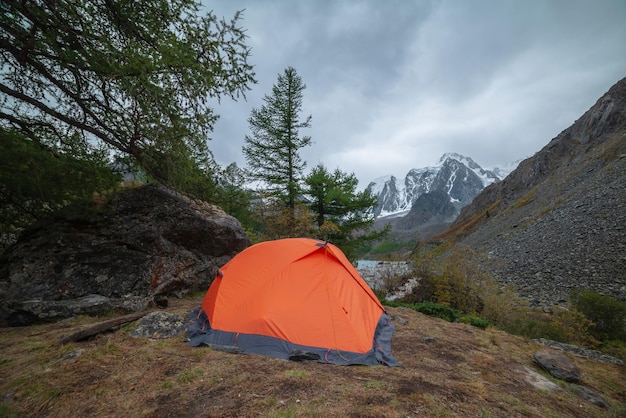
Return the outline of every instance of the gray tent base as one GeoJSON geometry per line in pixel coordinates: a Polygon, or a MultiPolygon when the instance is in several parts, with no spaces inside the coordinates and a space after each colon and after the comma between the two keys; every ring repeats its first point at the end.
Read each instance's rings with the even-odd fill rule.
{"type": "Polygon", "coordinates": [[[200,307],[188,314],[191,321],[187,333],[188,343],[193,346],[205,345],[221,351],[248,354],[259,354],[281,359],[299,361],[312,361],[342,365],[374,365],[401,366],[391,354],[391,337],[395,331],[395,327],[391,318],[383,312],[377,325],[371,350],[365,353],[359,353],[340,351],[330,348],[307,346],[292,343],[278,338],[259,335],[220,331],[212,329],[204,311],[200,307]]]}

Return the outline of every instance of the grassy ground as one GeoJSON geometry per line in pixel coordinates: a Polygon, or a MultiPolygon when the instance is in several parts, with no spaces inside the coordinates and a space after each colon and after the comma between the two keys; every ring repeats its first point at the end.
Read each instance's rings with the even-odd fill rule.
{"type": "MultiPolygon", "coordinates": [[[[347,367],[314,363],[298,363],[251,355],[238,355],[187,346],[182,338],[154,341],[129,337],[134,324],[84,342],[56,345],[57,339],[102,319],[84,317],[41,326],[0,329],[0,416],[75,417],[82,416],[117,417],[197,417],[202,416],[281,417],[626,417],[626,368],[571,356],[581,371],[583,385],[602,395],[612,407],[602,408],[582,399],[565,383],[551,378],[534,364],[533,353],[546,347],[493,329],[482,330],[463,324],[448,323],[404,308],[390,308],[389,313],[396,318],[397,331],[393,339],[393,354],[404,367],[398,368],[357,366],[347,367]],[[529,383],[528,374],[540,373],[559,387],[557,392],[539,388],[529,383]],[[426,337],[433,337],[429,343],[422,340],[426,337]]],[[[184,315],[200,304],[201,296],[172,302],[167,311],[184,315]]]]}

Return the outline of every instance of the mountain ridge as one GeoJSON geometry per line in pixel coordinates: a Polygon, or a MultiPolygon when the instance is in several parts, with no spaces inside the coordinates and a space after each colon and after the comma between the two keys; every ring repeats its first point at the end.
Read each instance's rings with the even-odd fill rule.
{"type": "Polygon", "coordinates": [[[421,195],[434,191],[443,191],[449,195],[450,201],[460,208],[470,203],[482,188],[501,180],[513,170],[515,163],[492,169],[486,169],[477,164],[473,159],[454,152],[450,152],[442,155],[436,164],[420,168],[411,168],[402,179],[392,175],[381,176],[371,181],[366,188],[373,194],[378,197],[378,203],[373,214],[378,218],[405,216],[421,195]]]}
{"type": "Polygon", "coordinates": [[[377,198],[377,205],[374,211],[376,229],[381,229],[388,225],[390,229],[387,239],[399,242],[416,242],[437,234],[446,229],[459,214],[461,209],[470,203],[486,186],[499,181],[514,168],[515,163],[495,169],[500,175],[491,170],[484,169],[471,158],[457,153],[444,153],[436,164],[427,167],[410,169],[402,181],[391,174],[381,177],[369,183],[368,188],[377,198]]]}

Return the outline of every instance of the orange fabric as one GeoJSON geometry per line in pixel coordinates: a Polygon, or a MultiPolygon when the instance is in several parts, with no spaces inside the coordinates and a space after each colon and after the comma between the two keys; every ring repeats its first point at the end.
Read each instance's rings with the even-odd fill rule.
{"type": "Polygon", "coordinates": [[[262,335],[279,338],[301,345],[364,353],[371,349],[376,326],[383,309],[373,292],[337,246],[306,238],[290,238],[256,244],[241,252],[223,267],[210,287],[201,305],[214,329],[223,331],[262,335]]]}

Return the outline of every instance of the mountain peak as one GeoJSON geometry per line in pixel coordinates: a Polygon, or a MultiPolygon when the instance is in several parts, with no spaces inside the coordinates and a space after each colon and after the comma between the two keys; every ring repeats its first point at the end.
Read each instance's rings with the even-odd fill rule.
{"type": "Polygon", "coordinates": [[[473,165],[478,166],[471,158],[463,156],[463,155],[453,152],[447,152],[442,155],[439,159],[437,164],[435,165],[438,166],[443,165],[446,161],[450,159],[458,161],[465,164],[466,165],[471,168],[474,168],[470,166],[473,165]]]}
{"type": "Polygon", "coordinates": [[[378,204],[375,210],[375,216],[380,217],[406,215],[421,195],[428,193],[438,191],[446,194],[451,202],[459,209],[468,204],[482,189],[488,185],[501,180],[494,172],[484,169],[470,158],[454,152],[443,154],[437,165],[427,167],[411,169],[403,178],[390,175],[377,178],[368,185],[368,189],[378,198],[378,204]]]}

